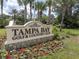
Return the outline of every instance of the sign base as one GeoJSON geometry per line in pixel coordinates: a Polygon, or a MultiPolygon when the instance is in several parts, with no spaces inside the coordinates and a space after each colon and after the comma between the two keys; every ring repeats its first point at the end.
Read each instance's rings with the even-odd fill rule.
{"type": "Polygon", "coordinates": [[[50,40],[53,40],[53,34],[49,34],[51,35],[46,35],[38,37],[35,37],[27,39],[27,41],[18,42],[9,44],[6,44],[5,47],[6,50],[10,50],[22,48],[26,48],[33,45],[41,43],[46,42],[50,40]]]}

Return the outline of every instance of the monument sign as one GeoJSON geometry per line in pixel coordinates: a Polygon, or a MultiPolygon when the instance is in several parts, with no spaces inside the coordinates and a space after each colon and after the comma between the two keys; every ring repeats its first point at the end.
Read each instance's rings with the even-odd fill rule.
{"type": "Polygon", "coordinates": [[[8,26],[10,25],[6,26],[7,35],[7,39],[5,43],[5,48],[10,50],[15,48],[19,48],[26,47],[30,45],[36,44],[47,41],[48,40],[52,40],[53,36],[51,26],[49,25],[42,24],[41,22],[37,21],[30,21],[25,24],[23,25],[16,25],[8,26]]]}

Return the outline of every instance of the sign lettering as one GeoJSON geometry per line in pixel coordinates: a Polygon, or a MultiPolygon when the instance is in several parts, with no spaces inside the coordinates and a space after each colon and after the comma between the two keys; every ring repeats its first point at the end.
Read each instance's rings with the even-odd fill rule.
{"type": "Polygon", "coordinates": [[[13,36],[12,39],[14,40],[27,38],[37,36],[48,34],[50,34],[49,28],[48,27],[46,28],[32,28],[26,29],[28,28],[24,29],[12,29],[13,36]]]}

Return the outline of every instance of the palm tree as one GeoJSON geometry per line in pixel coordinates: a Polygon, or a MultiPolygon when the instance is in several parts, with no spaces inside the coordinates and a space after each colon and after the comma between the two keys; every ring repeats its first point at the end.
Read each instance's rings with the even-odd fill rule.
{"type": "Polygon", "coordinates": [[[30,8],[30,21],[32,18],[32,5],[34,1],[35,0],[29,0],[30,8]]]}
{"type": "Polygon", "coordinates": [[[35,4],[35,8],[38,12],[38,19],[41,18],[42,18],[43,11],[47,8],[46,7],[45,3],[41,2],[36,2],[35,4]]]}
{"type": "Polygon", "coordinates": [[[18,10],[14,9],[12,10],[13,18],[13,19],[16,25],[16,21],[17,11],[18,10]]]}
{"type": "MultiPolygon", "coordinates": [[[[1,17],[3,17],[3,4],[4,0],[2,0],[0,0],[1,8],[1,17]]],[[[5,1],[9,1],[7,0],[5,0],[5,1]]]]}
{"type": "Polygon", "coordinates": [[[19,5],[23,6],[24,4],[24,10],[25,8],[24,14],[24,18],[26,23],[27,15],[27,5],[29,0],[17,0],[19,4],[19,5]]]}
{"type": "Polygon", "coordinates": [[[0,0],[1,8],[1,17],[3,17],[3,0],[0,0]]]}
{"type": "Polygon", "coordinates": [[[52,10],[51,8],[53,3],[53,2],[54,1],[50,0],[45,1],[47,2],[47,6],[49,7],[49,12],[48,17],[49,15],[49,21],[50,19],[51,14],[52,10]]]}

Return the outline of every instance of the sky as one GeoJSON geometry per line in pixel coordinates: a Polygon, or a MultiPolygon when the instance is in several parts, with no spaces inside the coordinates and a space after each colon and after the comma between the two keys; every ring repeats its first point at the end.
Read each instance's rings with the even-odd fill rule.
{"type": "Polygon", "coordinates": [[[18,2],[17,4],[17,0],[8,0],[7,2],[4,0],[4,4],[3,13],[5,14],[9,14],[7,13],[11,12],[12,9],[17,9],[18,10],[23,9],[23,7],[19,7],[18,2]]]}

